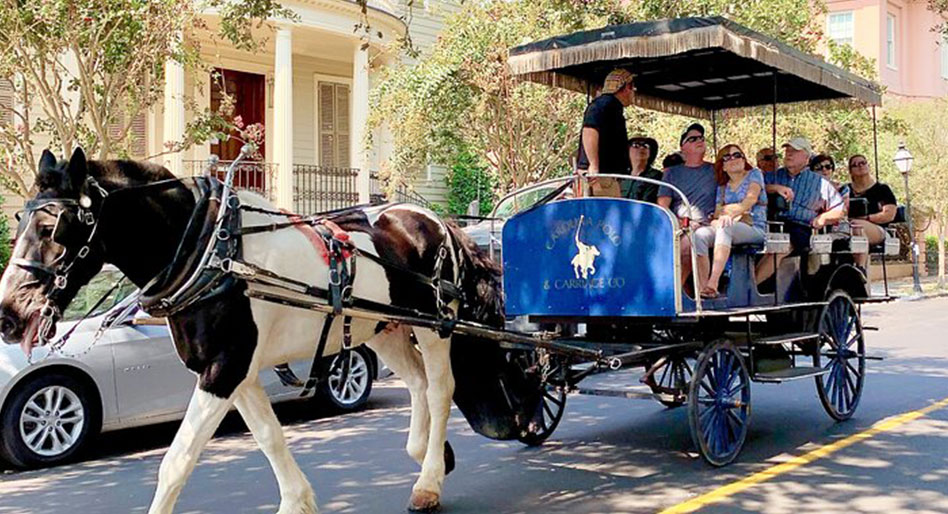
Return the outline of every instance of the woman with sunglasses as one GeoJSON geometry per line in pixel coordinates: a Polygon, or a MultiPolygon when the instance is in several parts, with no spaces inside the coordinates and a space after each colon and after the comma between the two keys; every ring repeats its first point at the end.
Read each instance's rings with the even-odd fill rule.
{"type": "Polygon", "coordinates": [[[717,298],[719,281],[730,256],[731,246],[735,244],[757,244],[765,242],[767,197],[764,188],[764,177],[760,170],[751,166],[738,144],[725,145],[718,153],[714,166],[718,186],[714,218],[710,226],[700,227],[695,234],[695,249],[697,257],[700,293],[703,298],[717,298]],[[714,262],[712,267],[709,258],[709,249],[714,246],[714,262]]]}
{"type": "MultiPolygon", "coordinates": [[[[850,192],[850,199],[867,199],[867,214],[864,218],[851,219],[850,222],[857,233],[861,232],[869,240],[870,246],[882,243],[886,237],[884,227],[895,219],[897,211],[897,202],[894,194],[888,185],[876,181],[870,170],[867,158],[859,153],[850,157],[849,162],[849,171],[852,182],[846,186],[850,192]]],[[[857,265],[865,267],[868,259],[866,254],[860,254],[855,257],[857,265]]]]}

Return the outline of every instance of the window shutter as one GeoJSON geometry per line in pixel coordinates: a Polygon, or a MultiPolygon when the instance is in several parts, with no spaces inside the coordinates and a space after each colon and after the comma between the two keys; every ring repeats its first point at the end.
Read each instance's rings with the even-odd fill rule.
{"type": "Polygon", "coordinates": [[[0,126],[8,126],[12,125],[14,120],[13,109],[15,93],[12,83],[7,78],[0,78],[0,126]]]}
{"type": "Polygon", "coordinates": [[[336,93],[335,97],[336,107],[336,153],[338,166],[346,168],[351,167],[350,158],[349,115],[349,89],[347,85],[337,84],[335,89],[336,93]]]}
{"type": "Polygon", "coordinates": [[[334,121],[335,115],[334,108],[335,104],[334,99],[334,88],[332,84],[319,82],[319,146],[320,164],[323,166],[335,166],[336,162],[334,152],[334,133],[335,125],[334,121]]]}
{"type": "Polygon", "coordinates": [[[143,111],[137,114],[131,121],[129,132],[129,146],[131,155],[140,158],[145,158],[147,151],[147,132],[146,113],[143,111]]]}

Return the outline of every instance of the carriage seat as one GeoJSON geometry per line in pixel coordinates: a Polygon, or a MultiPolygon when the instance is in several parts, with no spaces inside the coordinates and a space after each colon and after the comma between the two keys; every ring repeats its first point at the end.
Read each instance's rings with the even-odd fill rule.
{"type": "Polygon", "coordinates": [[[897,225],[902,224],[907,222],[907,215],[905,205],[900,205],[897,209],[896,216],[888,226],[884,227],[885,237],[884,242],[869,246],[869,253],[874,255],[897,256],[901,254],[901,242],[897,232],[897,225]]]}

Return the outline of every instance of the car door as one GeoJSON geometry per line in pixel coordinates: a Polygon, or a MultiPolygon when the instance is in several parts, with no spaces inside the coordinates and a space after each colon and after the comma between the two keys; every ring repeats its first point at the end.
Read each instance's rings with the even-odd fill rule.
{"type": "Polygon", "coordinates": [[[153,417],[173,417],[185,411],[196,382],[196,376],[186,368],[177,355],[169,330],[164,321],[151,318],[136,308],[109,331],[115,366],[115,375],[119,414],[124,423],[153,417]]]}

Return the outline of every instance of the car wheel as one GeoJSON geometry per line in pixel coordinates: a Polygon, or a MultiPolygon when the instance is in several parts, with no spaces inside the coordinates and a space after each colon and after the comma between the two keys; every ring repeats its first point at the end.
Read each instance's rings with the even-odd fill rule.
{"type": "Polygon", "coordinates": [[[342,376],[342,368],[339,355],[325,360],[324,371],[328,373],[327,379],[320,384],[320,397],[331,406],[343,411],[351,411],[361,408],[367,401],[371,391],[375,374],[373,362],[367,349],[361,346],[349,352],[350,371],[345,381],[342,376]]]}
{"type": "Polygon", "coordinates": [[[55,465],[68,460],[78,454],[92,437],[98,433],[101,423],[99,406],[94,393],[90,388],[72,376],[57,372],[36,375],[28,379],[12,392],[0,414],[0,453],[9,462],[19,468],[35,468],[55,465]]]}

